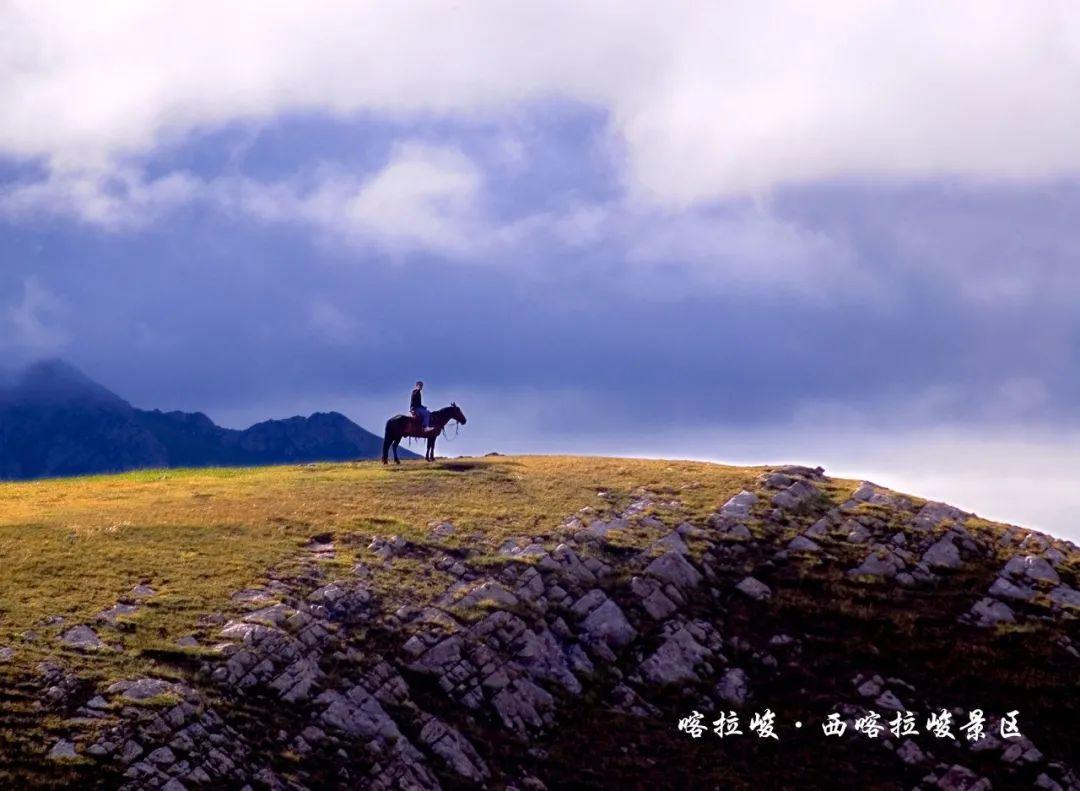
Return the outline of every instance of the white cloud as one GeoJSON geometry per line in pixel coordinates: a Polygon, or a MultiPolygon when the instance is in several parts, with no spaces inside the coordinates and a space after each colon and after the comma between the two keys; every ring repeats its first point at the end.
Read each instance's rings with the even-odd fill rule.
{"type": "Polygon", "coordinates": [[[145,224],[188,202],[197,196],[202,185],[195,179],[184,173],[172,173],[149,181],[139,170],[130,167],[102,168],[74,171],[54,170],[43,180],[16,184],[0,190],[0,215],[18,219],[42,216],[70,217],[111,230],[122,230],[145,224]]]}
{"type": "Polygon", "coordinates": [[[481,178],[478,170],[466,156],[452,149],[411,144],[400,148],[386,167],[365,183],[344,205],[345,217],[361,236],[376,236],[389,246],[417,244],[423,248],[458,252],[470,249],[473,244],[470,231],[477,222],[476,212],[481,178]]]}
{"type": "Polygon", "coordinates": [[[864,300],[876,297],[875,290],[867,277],[860,275],[855,251],[828,235],[776,217],[764,210],[744,211],[736,210],[718,214],[689,211],[634,224],[626,259],[632,262],[659,268],[658,286],[671,279],[664,276],[665,268],[675,264],[695,275],[686,286],[693,290],[706,283],[721,287],[743,287],[763,284],[797,292],[808,298],[831,296],[842,286],[859,291],[864,300]]]}
{"type": "Polygon", "coordinates": [[[865,299],[874,294],[859,276],[853,251],[824,234],[773,217],[766,209],[664,212],[623,200],[600,204],[573,202],[559,209],[501,221],[485,211],[487,199],[482,168],[457,148],[407,140],[395,146],[386,162],[369,174],[356,175],[325,162],[291,179],[266,183],[235,174],[204,180],[182,172],[149,180],[130,167],[111,174],[102,172],[53,174],[43,182],[22,185],[0,196],[0,212],[17,217],[45,214],[71,217],[114,230],[127,229],[150,222],[189,202],[198,202],[264,223],[304,225],[338,242],[399,255],[425,251],[480,265],[527,259],[531,251],[586,251],[601,244],[618,251],[633,267],[622,285],[663,300],[706,285],[728,289],[763,286],[797,291],[807,296],[835,293],[838,287],[859,288],[865,299]],[[684,276],[672,281],[673,266],[684,276]]]}
{"type": "Polygon", "coordinates": [[[674,207],[734,195],[761,195],[778,186],[841,178],[928,178],[950,173],[975,178],[1035,179],[1078,172],[1080,162],[1080,5],[1049,0],[1016,3],[1000,0],[895,3],[884,0],[775,4],[546,3],[364,3],[272,4],[257,2],[109,2],[79,5],[53,0],[17,0],[6,5],[0,25],[0,99],[5,109],[0,151],[11,157],[42,160],[56,173],[78,172],[130,160],[194,132],[246,120],[260,121],[299,111],[344,116],[367,112],[399,118],[438,115],[467,119],[500,116],[530,102],[556,99],[587,104],[607,114],[612,139],[624,148],[626,186],[635,199],[674,207]]]}
{"type": "MultiPolygon", "coordinates": [[[[841,179],[923,179],[949,174],[978,179],[1036,179],[1080,172],[1080,6],[1051,2],[835,2],[784,5],[611,3],[321,3],[310,6],[248,2],[108,2],[85,7],[47,0],[16,0],[0,10],[0,99],[5,109],[0,155],[42,166],[41,181],[0,184],[0,215],[18,218],[61,214],[113,230],[137,226],[195,200],[269,222],[304,224],[331,238],[396,254],[426,251],[468,261],[506,261],[527,258],[529,248],[583,252],[603,243],[633,265],[628,286],[665,296],[650,284],[663,281],[717,287],[784,287],[806,293],[875,292],[844,239],[770,214],[768,194],[780,186],[841,179]],[[491,146],[476,162],[454,147],[404,140],[375,173],[359,174],[316,164],[294,179],[266,184],[230,172],[201,179],[182,172],[148,178],[144,163],[157,152],[197,134],[239,123],[258,124],[296,113],[355,119],[500,121],[491,146]],[[608,203],[572,202],[543,213],[506,220],[488,215],[484,168],[520,171],[529,147],[513,131],[524,108],[553,100],[594,107],[608,120],[606,155],[618,166],[626,192],[608,203]]],[[[1029,298],[1010,260],[996,278],[972,278],[968,298],[996,303],[1029,298]]]]}
{"type": "Polygon", "coordinates": [[[68,333],[61,326],[60,315],[64,306],[55,295],[31,277],[24,280],[22,299],[8,311],[6,319],[9,331],[6,343],[10,350],[22,353],[47,354],[61,349],[69,340],[68,333]]]}
{"type": "Polygon", "coordinates": [[[122,230],[145,225],[188,203],[203,202],[265,222],[306,224],[357,244],[376,245],[391,252],[407,252],[418,249],[458,255],[477,250],[482,176],[475,164],[457,149],[411,142],[399,144],[383,167],[366,176],[342,172],[327,163],[313,168],[299,178],[273,183],[261,182],[235,174],[205,180],[181,171],[151,179],[132,166],[71,171],[54,171],[41,181],[16,184],[0,192],[0,215],[18,219],[42,216],[69,217],[111,230],[122,230]]]}
{"type": "Polygon", "coordinates": [[[374,245],[389,252],[406,253],[417,250],[432,251],[454,256],[475,253],[482,243],[480,206],[482,175],[473,162],[456,148],[407,142],[397,146],[385,165],[365,178],[339,172],[327,164],[303,179],[269,184],[238,177],[226,177],[207,184],[202,197],[228,208],[267,222],[303,223],[358,245],[374,245]]]}

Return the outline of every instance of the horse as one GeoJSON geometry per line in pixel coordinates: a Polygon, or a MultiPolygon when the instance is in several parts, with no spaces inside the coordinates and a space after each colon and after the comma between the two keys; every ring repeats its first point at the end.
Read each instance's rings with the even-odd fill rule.
{"type": "Polygon", "coordinates": [[[454,402],[451,405],[430,413],[430,428],[425,431],[421,428],[421,421],[408,415],[399,414],[386,421],[382,454],[382,464],[388,464],[389,449],[393,448],[394,462],[400,464],[397,451],[402,438],[407,436],[427,439],[426,461],[433,461],[435,457],[434,452],[436,438],[443,430],[449,421],[454,420],[464,426],[467,421],[462,411],[454,402]]]}

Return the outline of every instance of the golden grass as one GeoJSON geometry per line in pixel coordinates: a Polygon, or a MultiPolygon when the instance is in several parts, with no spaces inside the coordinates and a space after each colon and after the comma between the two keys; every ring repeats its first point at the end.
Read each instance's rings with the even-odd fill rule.
{"type": "MultiPolygon", "coordinates": [[[[21,666],[59,650],[58,634],[70,624],[88,623],[143,581],[158,591],[130,620],[134,630],[98,629],[102,639],[125,650],[81,656],[69,651],[67,658],[89,670],[109,675],[136,670],[148,648],[173,647],[177,637],[197,631],[199,616],[229,609],[231,593],[262,581],[267,570],[299,555],[312,536],[328,532],[335,536],[339,566],[370,558],[365,549],[373,536],[397,534],[419,544],[434,543],[492,553],[508,536],[544,536],[585,505],[602,512],[628,500],[632,491],[643,488],[679,497],[682,517],[701,519],[738,490],[751,485],[760,469],[728,467],[703,463],[572,457],[488,457],[386,467],[373,462],[251,468],[164,470],[0,485],[0,644],[14,647],[21,666]],[[438,543],[428,535],[429,523],[449,519],[457,527],[454,534],[438,543]],[[63,616],[64,626],[45,625],[51,616],[63,616]],[[22,639],[27,631],[38,633],[36,641],[22,639]]],[[[379,594],[390,600],[426,600],[445,587],[446,576],[415,559],[401,558],[372,578],[379,594]]]]}

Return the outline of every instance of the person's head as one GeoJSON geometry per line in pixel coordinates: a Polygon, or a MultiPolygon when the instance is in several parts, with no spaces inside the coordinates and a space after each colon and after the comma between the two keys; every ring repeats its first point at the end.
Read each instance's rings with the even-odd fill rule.
{"type": "Polygon", "coordinates": [[[418,380],[415,385],[415,389],[422,389],[424,385],[424,383],[423,382],[418,380]]]}

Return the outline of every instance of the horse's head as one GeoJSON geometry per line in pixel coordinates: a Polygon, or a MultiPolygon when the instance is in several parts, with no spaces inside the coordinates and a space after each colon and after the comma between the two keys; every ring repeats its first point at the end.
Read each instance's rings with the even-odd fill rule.
{"type": "Polygon", "coordinates": [[[455,420],[462,425],[466,425],[467,420],[462,411],[455,402],[451,402],[451,406],[452,410],[451,415],[451,419],[455,420]]]}

